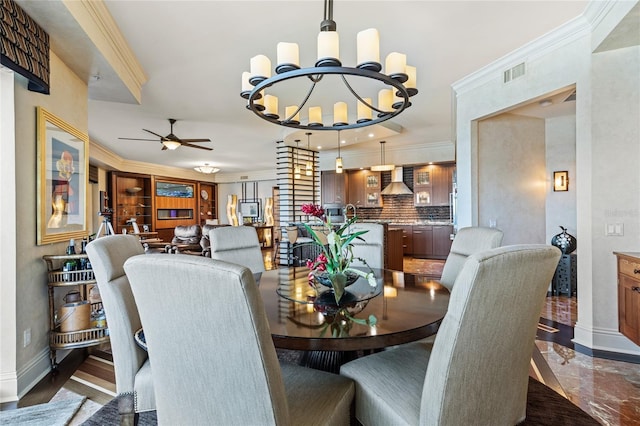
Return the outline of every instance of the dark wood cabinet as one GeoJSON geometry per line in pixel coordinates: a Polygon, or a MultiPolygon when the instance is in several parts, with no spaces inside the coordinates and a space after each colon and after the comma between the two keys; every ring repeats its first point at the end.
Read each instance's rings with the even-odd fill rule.
{"type": "Polygon", "coordinates": [[[413,249],[413,256],[416,257],[427,258],[431,256],[433,249],[433,227],[430,225],[412,225],[413,249]]]}
{"type": "Polygon", "coordinates": [[[439,259],[446,259],[451,249],[452,242],[451,235],[453,231],[453,227],[449,225],[434,225],[433,229],[432,258],[439,259]]]}
{"type": "Polygon", "coordinates": [[[200,225],[205,225],[207,220],[217,219],[217,185],[212,183],[207,183],[201,182],[199,185],[199,205],[200,225]]]}
{"type": "Polygon", "coordinates": [[[388,269],[403,271],[403,255],[402,244],[403,240],[402,235],[402,229],[394,227],[395,228],[389,228],[387,232],[386,244],[388,249],[386,250],[388,258],[385,267],[388,269]]]}
{"type": "Polygon", "coordinates": [[[348,171],[348,193],[347,202],[354,205],[358,208],[365,207],[365,174],[368,172],[364,170],[357,170],[353,171],[348,171]]]}
{"type": "Polygon", "coordinates": [[[364,176],[364,193],[365,203],[363,207],[382,207],[381,184],[381,179],[380,172],[365,171],[364,176]]]}
{"type": "Polygon", "coordinates": [[[119,172],[111,172],[109,184],[110,203],[109,204],[113,211],[111,222],[115,233],[119,234],[126,230],[130,233],[134,231],[133,223],[134,219],[141,233],[145,228],[143,227],[147,225],[149,231],[154,231],[152,215],[153,209],[153,198],[151,178],[149,175],[145,175],[119,172]]]}
{"type": "Polygon", "coordinates": [[[618,305],[619,331],[637,345],[640,345],[640,253],[613,253],[617,256],[618,274],[618,305]]]}
{"type": "Polygon", "coordinates": [[[399,225],[396,227],[402,230],[402,235],[403,255],[413,255],[413,229],[412,225],[399,225]]]}
{"type": "Polygon", "coordinates": [[[321,175],[321,196],[322,204],[335,203],[346,203],[348,198],[347,196],[348,182],[348,173],[337,173],[334,171],[323,171],[321,175]]]}
{"type": "Polygon", "coordinates": [[[446,206],[450,204],[450,195],[452,192],[452,183],[453,173],[455,166],[451,164],[443,165],[431,165],[419,166],[414,168],[414,206],[446,206]]]}

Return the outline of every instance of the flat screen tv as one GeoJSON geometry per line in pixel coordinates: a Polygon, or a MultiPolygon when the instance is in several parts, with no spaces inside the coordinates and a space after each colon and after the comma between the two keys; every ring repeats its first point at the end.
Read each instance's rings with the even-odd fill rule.
{"type": "Polygon", "coordinates": [[[243,218],[258,218],[260,215],[260,201],[241,201],[239,204],[239,210],[243,218]]]}

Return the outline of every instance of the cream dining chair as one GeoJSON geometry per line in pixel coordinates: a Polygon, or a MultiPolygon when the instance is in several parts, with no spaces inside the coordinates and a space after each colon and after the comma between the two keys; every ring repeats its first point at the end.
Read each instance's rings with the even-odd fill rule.
{"type": "Polygon", "coordinates": [[[256,283],[259,284],[262,274],[265,270],[264,262],[256,228],[249,226],[225,226],[213,228],[209,232],[210,248],[211,258],[234,263],[245,266],[251,270],[254,275],[256,283]]]}
{"type": "Polygon", "coordinates": [[[144,250],[137,235],[108,235],[90,242],[85,248],[94,272],[105,312],[110,335],[110,342],[114,365],[118,398],[118,408],[121,425],[137,424],[138,413],[156,409],[151,369],[147,353],[137,345],[134,339],[134,333],[142,327],[138,311],[129,282],[123,268],[125,261],[130,257],[143,254],[144,250]]]}
{"type": "Polygon", "coordinates": [[[453,286],[448,310],[433,343],[418,342],[364,357],[343,365],[339,373],[356,381],[355,411],[357,419],[364,425],[431,425],[435,426],[480,425],[516,425],[525,419],[526,411],[529,365],[539,317],[547,290],[561,254],[557,247],[542,245],[521,245],[501,247],[475,254],[467,259],[453,286]]]}
{"type": "Polygon", "coordinates": [[[468,257],[473,254],[498,247],[502,244],[503,232],[497,228],[477,227],[466,227],[458,230],[452,244],[450,252],[445,262],[439,282],[451,291],[456,278],[468,257]]]}
{"type": "Polygon", "coordinates": [[[172,256],[155,255],[137,256],[126,262],[125,268],[139,307],[150,357],[153,363],[158,423],[165,425],[349,425],[354,386],[352,381],[338,375],[285,363],[279,364],[261,297],[250,270],[240,265],[200,257],[177,254],[172,256]]]}

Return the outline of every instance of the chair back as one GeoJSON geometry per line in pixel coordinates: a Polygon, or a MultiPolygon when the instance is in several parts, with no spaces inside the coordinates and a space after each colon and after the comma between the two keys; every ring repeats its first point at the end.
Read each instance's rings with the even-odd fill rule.
{"type": "Polygon", "coordinates": [[[479,227],[468,227],[459,229],[453,241],[450,252],[446,260],[439,283],[451,290],[458,274],[469,256],[476,253],[495,248],[500,246],[502,242],[503,234],[501,230],[495,228],[479,227]]]}
{"type": "Polygon", "coordinates": [[[263,424],[268,425],[289,424],[288,411],[282,375],[272,340],[264,307],[250,270],[242,266],[207,258],[177,254],[173,256],[159,254],[133,257],[124,265],[139,307],[153,369],[162,373],[154,376],[158,424],[263,424]]]}
{"type": "Polygon", "coordinates": [[[125,261],[133,256],[143,254],[144,250],[137,235],[108,235],[90,242],[85,249],[91,263],[100,293],[108,325],[116,379],[116,386],[119,394],[133,392],[135,376],[141,366],[147,358],[147,353],[135,343],[134,334],[141,326],[138,310],[131,289],[129,281],[123,268],[125,261]]]}
{"type": "Polygon", "coordinates": [[[519,245],[496,248],[470,256],[456,279],[451,295],[448,310],[437,333],[427,368],[421,403],[420,424],[436,425],[491,424],[516,424],[525,419],[529,366],[537,325],[547,289],[555,271],[561,253],[556,247],[545,245],[519,245]]]}
{"type": "Polygon", "coordinates": [[[248,226],[238,226],[236,227],[226,226],[212,229],[209,234],[211,246],[211,258],[225,261],[241,265],[249,268],[258,281],[261,273],[265,270],[260,244],[257,235],[257,231],[254,227],[248,226]]]}
{"type": "MultiPolygon", "coordinates": [[[[351,225],[349,232],[353,233],[361,231],[368,231],[359,237],[363,240],[357,239],[352,240],[353,247],[352,251],[355,257],[363,258],[371,268],[384,268],[384,225],[375,223],[355,223],[351,225]]],[[[353,266],[364,266],[364,263],[354,258],[353,266]]]]}

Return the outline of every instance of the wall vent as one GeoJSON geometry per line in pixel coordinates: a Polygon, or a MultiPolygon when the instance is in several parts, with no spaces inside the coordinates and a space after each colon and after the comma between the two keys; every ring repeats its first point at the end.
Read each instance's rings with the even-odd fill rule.
{"type": "Polygon", "coordinates": [[[248,175],[241,175],[240,178],[240,180],[248,180],[248,175]]]}
{"type": "Polygon", "coordinates": [[[525,63],[521,63],[503,72],[504,80],[503,78],[504,83],[507,83],[517,78],[522,77],[525,73],[525,63]]]}

